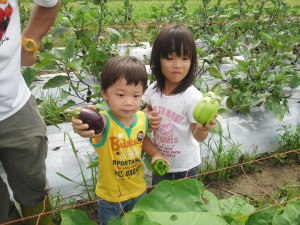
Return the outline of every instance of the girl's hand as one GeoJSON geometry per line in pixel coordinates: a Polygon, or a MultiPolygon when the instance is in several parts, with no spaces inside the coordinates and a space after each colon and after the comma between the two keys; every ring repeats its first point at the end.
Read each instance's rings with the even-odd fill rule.
{"type": "Polygon", "coordinates": [[[159,128],[161,119],[158,115],[158,112],[156,111],[150,111],[148,114],[149,126],[150,130],[154,132],[155,131],[159,128]]]}
{"type": "MultiPolygon", "coordinates": [[[[216,121],[214,118],[210,123],[205,125],[205,126],[199,123],[195,123],[191,124],[191,128],[193,133],[194,138],[198,141],[204,141],[207,137],[209,133],[209,132],[213,127],[216,123],[216,121]]],[[[216,114],[215,119],[217,116],[216,114]]]]}
{"type": "Polygon", "coordinates": [[[196,129],[197,129],[205,131],[210,131],[216,123],[216,119],[215,119],[217,116],[216,114],[215,118],[208,124],[207,123],[204,127],[202,124],[198,123],[197,122],[196,129]]]}

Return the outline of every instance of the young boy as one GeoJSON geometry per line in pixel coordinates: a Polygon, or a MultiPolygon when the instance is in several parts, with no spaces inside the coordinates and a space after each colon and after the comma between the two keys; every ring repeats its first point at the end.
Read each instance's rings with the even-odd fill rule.
{"type": "Polygon", "coordinates": [[[144,179],[144,167],[142,163],[142,150],[152,156],[152,162],[158,159],[166,160],[162,154],[157,149],[146,135],[148,128],[148,120],[144,112],[139,111],[141,103],[142,96],[147,86],[147,73],[143,62],[134,57],[128,56],[120,56],[109,59],[102,71],[100,80],[102,89],[102,96],[108,103],[110,109],[101,112],[104,123],[104,130],[99,134],[95,135],[94,131],[87,131],[88,125],[77,119],[72,119],[72,124],[75,132],[84,137],[91,137],[91,142],[99,156],[99,169],[98,182],[96,188],[96,194],[101,198],[98,203],[99,207],[98,211],[98,215],[100,219],[100,225],[107,225],[109,220],[122,215],[122,210],[126,212],[131,210],[136,202],[144,196],[146,192],[146,183],[144,179]]]}

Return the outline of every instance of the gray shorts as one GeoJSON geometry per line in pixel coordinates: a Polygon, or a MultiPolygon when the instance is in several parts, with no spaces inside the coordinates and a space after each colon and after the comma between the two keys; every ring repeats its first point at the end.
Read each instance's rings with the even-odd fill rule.
{"type": "MultiPolygon", "coordinates": [[[[47,150],[48,144],[46,132],[46,126],[38,111],[35,99],[31,96],[30,98],[23,108],[10,117],[0,122],[0,160],[4,168],[7,175],[7,179],[10,187],[13,192],[13,196],[16,201],[23,205],[28,206],[34,205],[42,199],[48,191],[48,186],[46,178],[46,170],[45,161],[47,154],[47,150]]],[[[0,197],[1,201],[0,208],[0,223],[7,217],[10,200],[8,189],[2,178],[0,176],[0,197]]]]}

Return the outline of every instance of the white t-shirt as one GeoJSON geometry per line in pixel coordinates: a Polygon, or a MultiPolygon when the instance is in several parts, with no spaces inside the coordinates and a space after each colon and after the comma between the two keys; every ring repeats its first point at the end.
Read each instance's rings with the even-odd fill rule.
{"type": "Polygon", "coordinates": [[[191,123],[196,123],[193,117],[193,110],[198,101],[203,97],[202,93],[193,86],[189,87],[185,92],[176,95],[170,96],[161,95],[161,92],[156,91],[154,87],[157,82],[153,82],[146,91],[143,97],[143,101],[152,106],[153,110],[158,111],[161,118],[160,127],[154,134],[152,140],[157,147],[161,152],[170,162],[170,172],[179,172],[186,171],[200,164],[201,163],[199,143],[194,137],[190,127],[191,123]]]}
{"type": "MultiPolygon", "coordinates": [[[[4,17],[3,26],[0,26],[0,121],[1,121],[9,117],[15,113],[23,107],[29,98],[31,94],[25,82],[21,73],[21,36],[20,19],[19,12],[18,1],[14,0],[8,0],[6,4],[0,3],[0,7],[4,10],[9,4],[12,8],[12,15],[8,18],[4,17]]],[[[35,2],[40,5],[46,7],[51,7],[57,4],[57,0],[36,0],[35,2]]]]}

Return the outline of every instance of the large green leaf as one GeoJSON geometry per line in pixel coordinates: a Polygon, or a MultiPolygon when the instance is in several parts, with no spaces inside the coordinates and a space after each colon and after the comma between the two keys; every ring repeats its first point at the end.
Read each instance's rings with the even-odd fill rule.
{"type": "MultiPolygon", "coordinates": [[[[132,212],[127,213],[123,218],[119,218],[120,224],[126,224],[132,216],[140,215],[139,218],[143,218],[143,222],[150,222],[148,221],[157,222],[154,224],[171,225],[180,225],[184,224],[195,225],[205,225],[209,224],[220,225],[228,225],[228,223],[221,217],[209,211],[204,203],[211,202],[216,202],[217,208],[215,211],[212,206],[213,211],[220,212],[220,205],[218,205],[219,200],[211,193],[204,189],[204,184],[195,179],[187,178],[188,179],[176,180],[173,181],[167,180],[161,182],[146,196],[136,204],[132,212]]],[[[134,222],[128,224],[135,225],[145,224],[140,222],[141,223],[134,222]]]]}
{"type": "Polygon", "coordinates": [[[271,225],[299,225],[300,221],[300,201],[298,201],[296,202],[287,204],[285,208],[284,209],[283,213],[279,215],[275,215],[273,219],[273,224],[271,225]]]}
{"type": "Polygon", "coordinates": [[[262,210],[252,214],[253,215],[250,215],[245,225],[272,225],[272,222],[274,214],[276,213],[279,207],[271,207],[273,208],[265,209],[266,210],[262,209],[262,210]]]}
{"type": "Polygon", "coordinates": [[[183,180],[176,180],[172,181],[168,180],[165,180],[161,182],[144,198],[138,202],[134,208],[134,210],[144,210],[148,212],[188,212],[207,211],[204,203],[200,200],[200,196],[204,191],[204,185],[200,182],[195,179],[185,179],[183,180]]]}
{"type": "Polygon", "coordinates": [[[248,217],[247,215],[254,212],[255,211],[255,207],[254,207],[245,199],[241,198],[237,196],[232,196],[231,198],[225,199],[220,200],[221,204],[222,212],[222,217],[226,219],[229,224],[233,221],[239,222],[239,224],[243,224],[247,221],[248,217]]]}
{"type": "Polygon", "coordinates": [[[209,212],[178,212],[174,213],[170,212],[149,212],[148,214],[150,219],[153,221],[163,225],[182,225],[186,224],[191,225],[206,225],[210,224],[215,225],[229,225],[224,219],[209,212]]]}
{"type": "Polygon", "coordinates": [[[122,217],[117,218],[113,220],[109,221],[109,225],[128,225],[126,224],[133,225],[161,225],[163,224],[151,221],[150,221],[148,216],[145,211],[140,210],[138,211],[136,211],[129,213],[122,217]]]}
{"type": "Polygon", "coordinates": [[[81,210],[71,209],[67,210],[65,210],[61,211],[61,216],[62,220],[61,225],[96,225],[96,223],[90,220],[85,212],[81,210]]]}

